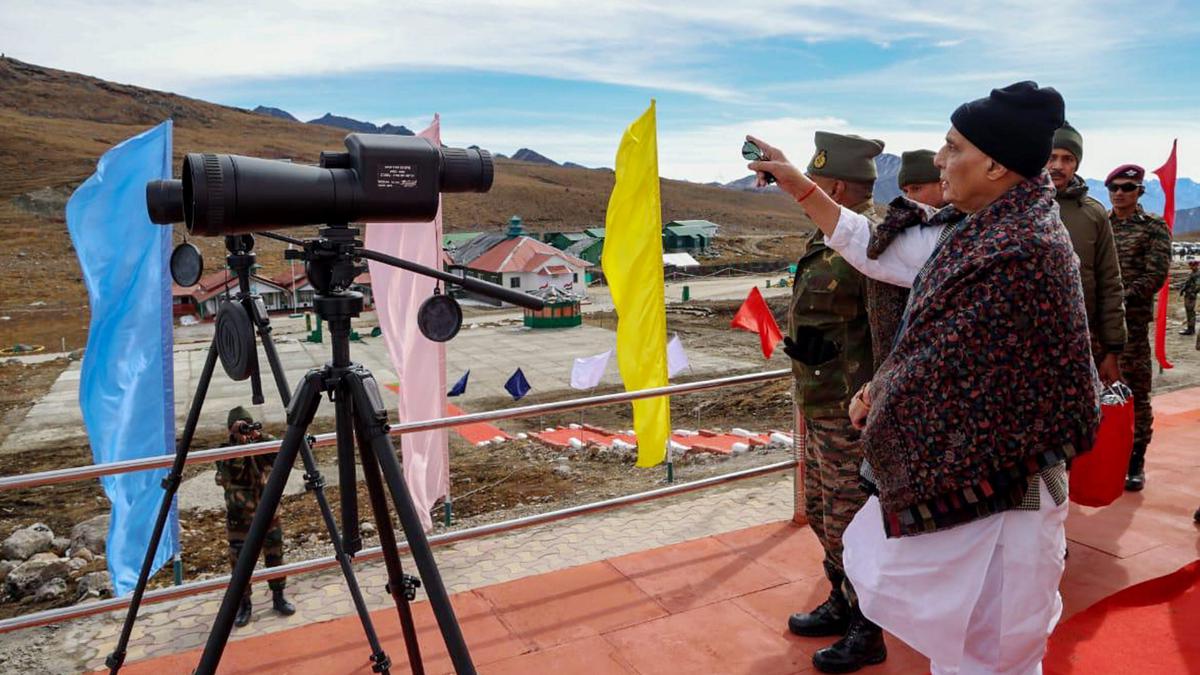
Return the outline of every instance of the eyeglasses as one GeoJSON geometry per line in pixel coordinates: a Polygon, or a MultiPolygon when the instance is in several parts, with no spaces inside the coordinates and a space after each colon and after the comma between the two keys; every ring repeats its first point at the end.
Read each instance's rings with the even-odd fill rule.
{"type": "Polygon", "coordinates": [[[745,160],[758,161],[763,159],[763,151],[754,143],[750,141],[745,141],[742,148],[742,154],[745,160]]]}
{"type": "Polygon", "coordinates": [[[1139,183],[1111,183],[1106,186],[1110,192],[1132,192],[1137,190],[1142,187],[1139,183]]]}

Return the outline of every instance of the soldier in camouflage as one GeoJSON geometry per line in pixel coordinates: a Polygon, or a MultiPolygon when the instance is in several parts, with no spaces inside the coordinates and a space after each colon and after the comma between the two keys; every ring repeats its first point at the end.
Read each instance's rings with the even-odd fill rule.
{"type": "Polygon", "coordinates": [[[1153,416],[1150,399],[1152,376],[1149,326],[1154,314],[1155,296],[1166,281],[1171,259],[1171,236],[1162,217],[1145,212],[1138,201],[1144,190],[1142,183],[1145,171],[1141,166],[1126,164],[1112,171],[1105,180],[1112,204],[1110,218],[1124,285],[1127,338],[1120,360],[1120,367],[1123,377],[1134,393],[1135,426],[1133,450],[1126,479],[1126,490],[1139,491],[1144,488],[1144,457],[1152,436],[1153,416]]]}
{"type": "MultiPolygon", "coordinates": [[[[1195,335],[1196,312],[1195,308],[1197,295],[1200,291],[1200,261],[1189,260],[1190,274],[1180,289],[1180,294],[1183,298],[1186,316],[1185,328],[1179,335],[1195,335]]],[[[1197,337],[1197,348],[1200,349],[1200,337],[1197,337]]]]}
{"type": "MultiPolygon", "coordinates": [[[[275,453],[217,461],[216,483],[223,487],[226,505],[226,524],[231,568],[235,565],[244,545],[249,528],[275,458],[275,453]]],[[[227,419],[229,442],[225,445],[240,445],[274,439],[263,435],[250,414],[244,407],[239,406],[230,410],[227,419]]],[[[266,566],[271,567],[283,565],[283,532],[277,512],[273,517],[263,545],[263,553],[266,566]]],[[[275,611],[285,616],[294,614],[295,608],[284,596],[285,578],[279,578],[268,581],[273,597],[272,605],[275,611]]],[[[235,626],[245,626],[250,620],[252,608],[250,586],[246,586],[235,620],[235,626]]]]}
{"type": "MultiPolygon", "coordinates": [[[[804,470],[805,507],[809,523],[825,550],[824,569],[832,587],[829,599],[810,612],[791,615],[788,624],[793,633],[806,636],[844,636],[837,643],[814,654],[813,663],[822,672],[849,672],[869,663],[880,663],[886,658],[881,629],[860,614],[842,565],[843,531],[867,499],[858,475],[863,459],[859,432],[849,423],[848,408],[851,397],[873,374],[872,340],[868,316],[869,290],[865,279],[838,254],[825,246],[821,233],[815,232],[798,263],[789,313],[789,332],[784,349],[792,359],[796,402],[803,415],[806,430],[804,470]]],[[[875,219],[872,192],[876,171],[873,159],[883,150],[883,142],[817,131],[816,151],[806,170],[813,182],[836,202],[875,219]]]]}

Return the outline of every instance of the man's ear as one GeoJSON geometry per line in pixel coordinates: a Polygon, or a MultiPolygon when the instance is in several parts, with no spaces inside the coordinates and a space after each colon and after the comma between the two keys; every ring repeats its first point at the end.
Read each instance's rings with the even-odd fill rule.
{"type": "Polygon", "coordinates": [[[993,159],[989,158],[988,160],[989,164],[985,173],[988,179],[994,181],[1004,178],[1010,172],[1007,168],[997,162],[993,159]]]}

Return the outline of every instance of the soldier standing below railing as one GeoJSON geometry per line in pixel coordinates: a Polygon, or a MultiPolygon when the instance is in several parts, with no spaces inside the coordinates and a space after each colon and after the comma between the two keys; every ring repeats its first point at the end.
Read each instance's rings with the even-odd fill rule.
{"type": "MultiPolygon", "coordinates": [[[[216,483],[223,487],[226,505],[226,523],[231,567],[235,567],[276,455],[272,453],[217,461],[216,483]]],[[[261,432],[261,427],[244,407],[239,406],[230,410],[227,419],[229,441],[226,446],[253,443],[275,439],[261,432]]],[[[263,551],[266,567],[273,567],[283,565],[283,532],[277,512],[272,519],[264,541],[263,551]]],[[[285,577],[268,581],[273,597],[272,606],[275,611],[285,616],[295,614],[295,607],[284,597],[285,577]]],[[[251,616],[251,589],[247,584],[235,620],[235,625],[241,627],[247,625],[251,616]]]]}

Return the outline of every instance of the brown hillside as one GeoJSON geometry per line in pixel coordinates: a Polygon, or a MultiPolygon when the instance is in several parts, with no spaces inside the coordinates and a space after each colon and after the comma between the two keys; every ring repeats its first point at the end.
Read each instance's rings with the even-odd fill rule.
{"type": "MultiPolygon", "coordinates": [[[[12,318],[0,323],[0,346],[21,340],[36,342],[25,317],[39,314],[26,308],[35,301],[76,312],[87,301],[61,211],[71,189],[93,172],[97,158],[116,143],[170,117],[174,119],[176,172],[184,153],[199,151],[230,153],[313,162],[322,150],[342,148],[343,132],[325,127],[291,122],[181,96],[42,67],[6,58],[0,60],[0,235],[5,243],[0,253],[0,313],[12,318]]],[[[578,229],[602,224],[614,175],[609,171],[568,168],[499,160],[493,190],[485,195],[448,195],[444,203],[444,225],[447,232],[497,228],[513,214],[521,215],[529,230],[578,229]]],[[[797,210],[786,196],[754,194],[665,179],[662,184],[663,219],[708,219],[723,226],[725,257],[793,257],[798,250],[797,210]]],[[[282,268],[280,245],[259,238],[259,258],[268,272],[282,268]]],[[[220,266],[223,250],[218,239],[202,242],[209,268],[220,266]]]]}

